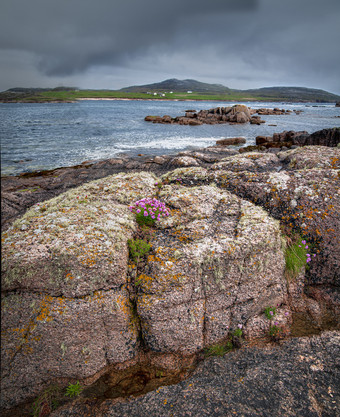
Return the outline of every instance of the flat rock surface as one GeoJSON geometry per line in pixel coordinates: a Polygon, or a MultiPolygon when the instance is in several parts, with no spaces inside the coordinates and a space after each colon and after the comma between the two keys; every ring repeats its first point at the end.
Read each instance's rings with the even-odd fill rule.
{"type": "Polygon", "coordinates": [[[96,409],[83,402],[77,402],[53,413],[51,417],[93,416],[102,417],[195,417],[244,416],[251,417],[287,416],[296,417],[337,417],[340,412],[340,361],[340,332],[326,332],[321,335],[308,338],[294,338],[285,342],[280,346],[268,346],[264,348],[252,347],[244,348],[221,357],[208,358],[198,366],[190,378],[176,385],[162,387],[139,398],[134,398],[115,405],[109,399],[96,409]]]}

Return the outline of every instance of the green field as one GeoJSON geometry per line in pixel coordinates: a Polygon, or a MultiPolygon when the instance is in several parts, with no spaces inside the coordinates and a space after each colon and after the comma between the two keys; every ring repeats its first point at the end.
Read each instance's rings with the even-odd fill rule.
{"type": "Polygon", "coordinates": [[[94,99],[129,99],[162,100],[201,100],[224,101],[247,101],[251,100],[266,101],[281,101],[280,97],[264,97],[246,94],[232,92],[225,94],[208,94],[179,92],[169,93],[165,93],[165,96],[142,93],[135,92],[131,93],[127,92],[111,90],[84,90],[62,91],[51,90],[47,91],[32,93],[17,93],[15,94],[6,92],[0,93],[0,102],[67,102],[85,98],[94,99]]]}

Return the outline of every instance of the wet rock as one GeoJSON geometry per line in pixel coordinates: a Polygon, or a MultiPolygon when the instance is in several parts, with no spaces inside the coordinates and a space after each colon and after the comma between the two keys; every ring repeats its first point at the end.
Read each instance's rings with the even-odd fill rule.
{"type": "Polygon", "coordinates": [[[336,147],[340,141],[340,128],[333,128],[331,129],[324,129],[320,131],[315,132],[311,135],[304,131],[294,132],[296,131],[286,131],[279,133],[274,133],[273,137],[264,136],[260,136],[256,137],[256,144],[259,145],[265,144],[273,142],[278,143],[291,143],[292,145],[303,146],[313,145],[316,146],[321,146],[336,147]]]}
{"type": "Polygon", "coordinates": [[[329,129],[323,129],[323,130],[312,133],[303,143],[298,143],[298,140],[296,144],[301,145],[311,145],[324,146],[335,147],[339,145],[340,141],[340,129],[338,126],[337,128],[329,129]]]}
{"type": "Polygon", "coordinates": [[[173,118],[169,116],[146,116],[144,120],[156,123],[173,123],[183,125],[197,125],[206,124],[229,123],[247,123],[249,122],[259,124],[264,123],[259,116],[250,117],[255,113],[255,110],[251,109],[244,105],[235,105],[231,107],[219,107],[206,110],[200,110],[199,112],[191,111],[186,111],[184,116],[180,116],[173,118]]]}
{"type": "Polygon", "coordinates": [[[166,159],[164,157],[160,156],[156,156],[153,160],[153,162],[158,164],[163,165],[166,161],[166,159]]]}
{"type": "Polygon", "coordinates": [[[250,120],[250,124],[255,124],[259,125],[266,122],[263,120],[258,116],[252,116],[250,120]]]}
{"type": "Polygon", "coordinates": [[[257,110],[256,109],[256,113],[260,115],[282,115],[291,113],[291,111],[289,110],[275,108],[273,109],[266,108],[262,108],[257,110]]]}
{"type": "Polygon", "coordinates": [[[226,146],[231,145],[235,145],[242,144],[246,143],[246,139],[241,137],[237,137],[235,138],[227,138],[216,141],[216,145],[226,146]]]}
{"type": "Polygon", "coordinates": [[[146,121],[150,121],[156,123],[158,123],[162,121],[162,117],[158,116],[154,116],[148,115],[150,116],[146,116],[144,120],[146,121]]]}

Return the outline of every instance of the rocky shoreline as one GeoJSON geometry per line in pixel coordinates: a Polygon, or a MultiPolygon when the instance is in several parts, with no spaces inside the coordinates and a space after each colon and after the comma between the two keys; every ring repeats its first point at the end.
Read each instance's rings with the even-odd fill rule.
{"type": "Polygon", "coordinates": [[[340,127],[307,134],[303,132],[283,132],[272,137],[258,137],[256,146],[237,149],[220,145],[170,156],[120,158],[2,179],[2,273],[2,410],[7,416],[28,415],[32,402],[41,401],[40,416],[147,416],[269,415],[278,411],[283,416],[306,415],[337,415],[339,411],[339,371],[335,364],[339,355],[340,319],[340,248],[337,242],[340,230],[339,170],[340,166],[340,127]],[[141,228],[127,206],[145,196],[154,196],[166,204],[172,214],[147,231],[141,228]],[[56,385],[62,389],[77,381],[85,388],[83,394],[53,412],[52,401],[46,393],[56,385]],[[289,268],[286,258],[291,247],[297,252],[303,243],[308,249],[308,255],[293,273],[289,268]],[[128,242],[144,238],[150,243],[149,254],[138,261],[133,260],[128,242]],[[158,379],[161,387],[139,398],[124,397],[141,394],[151,379],[158,379]],[[216,346],[232,352],[218,358],[207,358],[216,346]],[[127,389],[132,385],[137,386],[133,393],[127,389]]]}
{"type": "Polygon", "coordinates": [[[137,157],[123,157],[109,159],[97,162],[86,161],[79,165],[29,173],[24,173],[17,176],[6,176],[1,178],[1,224],[2,230],[6,229],[10,223],[20,216],[30,207],[38,202],[46,200],[87,182],[110,175],[122,172],[151,171],[158,175],[162,175],[169,171],[180,167],[199,166],[206,167],[227,157],[242,153],[255,151],[276,153],[280,151],[300,146],[317,145],[331,147],[337,146],[340,137],[339,128],[333,128],[315,132],[310,135],[306,131],[298,132],[291,131],[275,134],[271,137],[256,136],[256,145],[238,148],[229,148],[228,145],[238,145],[243,143],[243,138],[230,138],[217,141],[215,146],[208,147],[193,151],[184,151],[174,155],[151,156],[141,155],[137,157]]]}

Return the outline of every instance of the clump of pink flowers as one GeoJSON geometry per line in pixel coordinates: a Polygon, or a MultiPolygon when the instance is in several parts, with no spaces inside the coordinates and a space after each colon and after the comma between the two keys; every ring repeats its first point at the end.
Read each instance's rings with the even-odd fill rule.
{"type": "Polygon", "coordinates": [[[137,201],[128,208],[131,212],[136,214],[136,219],[139,224],[151,225],[158,221],[163,217],[169,216],[169,211],[166,207],[164,203],[161,202],[155,198],[151,199],[152,198],[144,198],[137,201]]]}
{"type": "MultiPolygon", "coordinates": [[[[306,262],[309,263],[311,261],[312,257],[312,255],[308,253],[306,253],[306,262]]],[[[306,244],[308,243],[304,240],[301,241],[302,245],[306,246],[305,247],[305,249],[307,249],[310,247],[306,244]]],[[[316,257],[316,254],[313,254],[313,257],[316,257]]],[[[301,245],[298,246],[301,247],[301,245]]]]}

